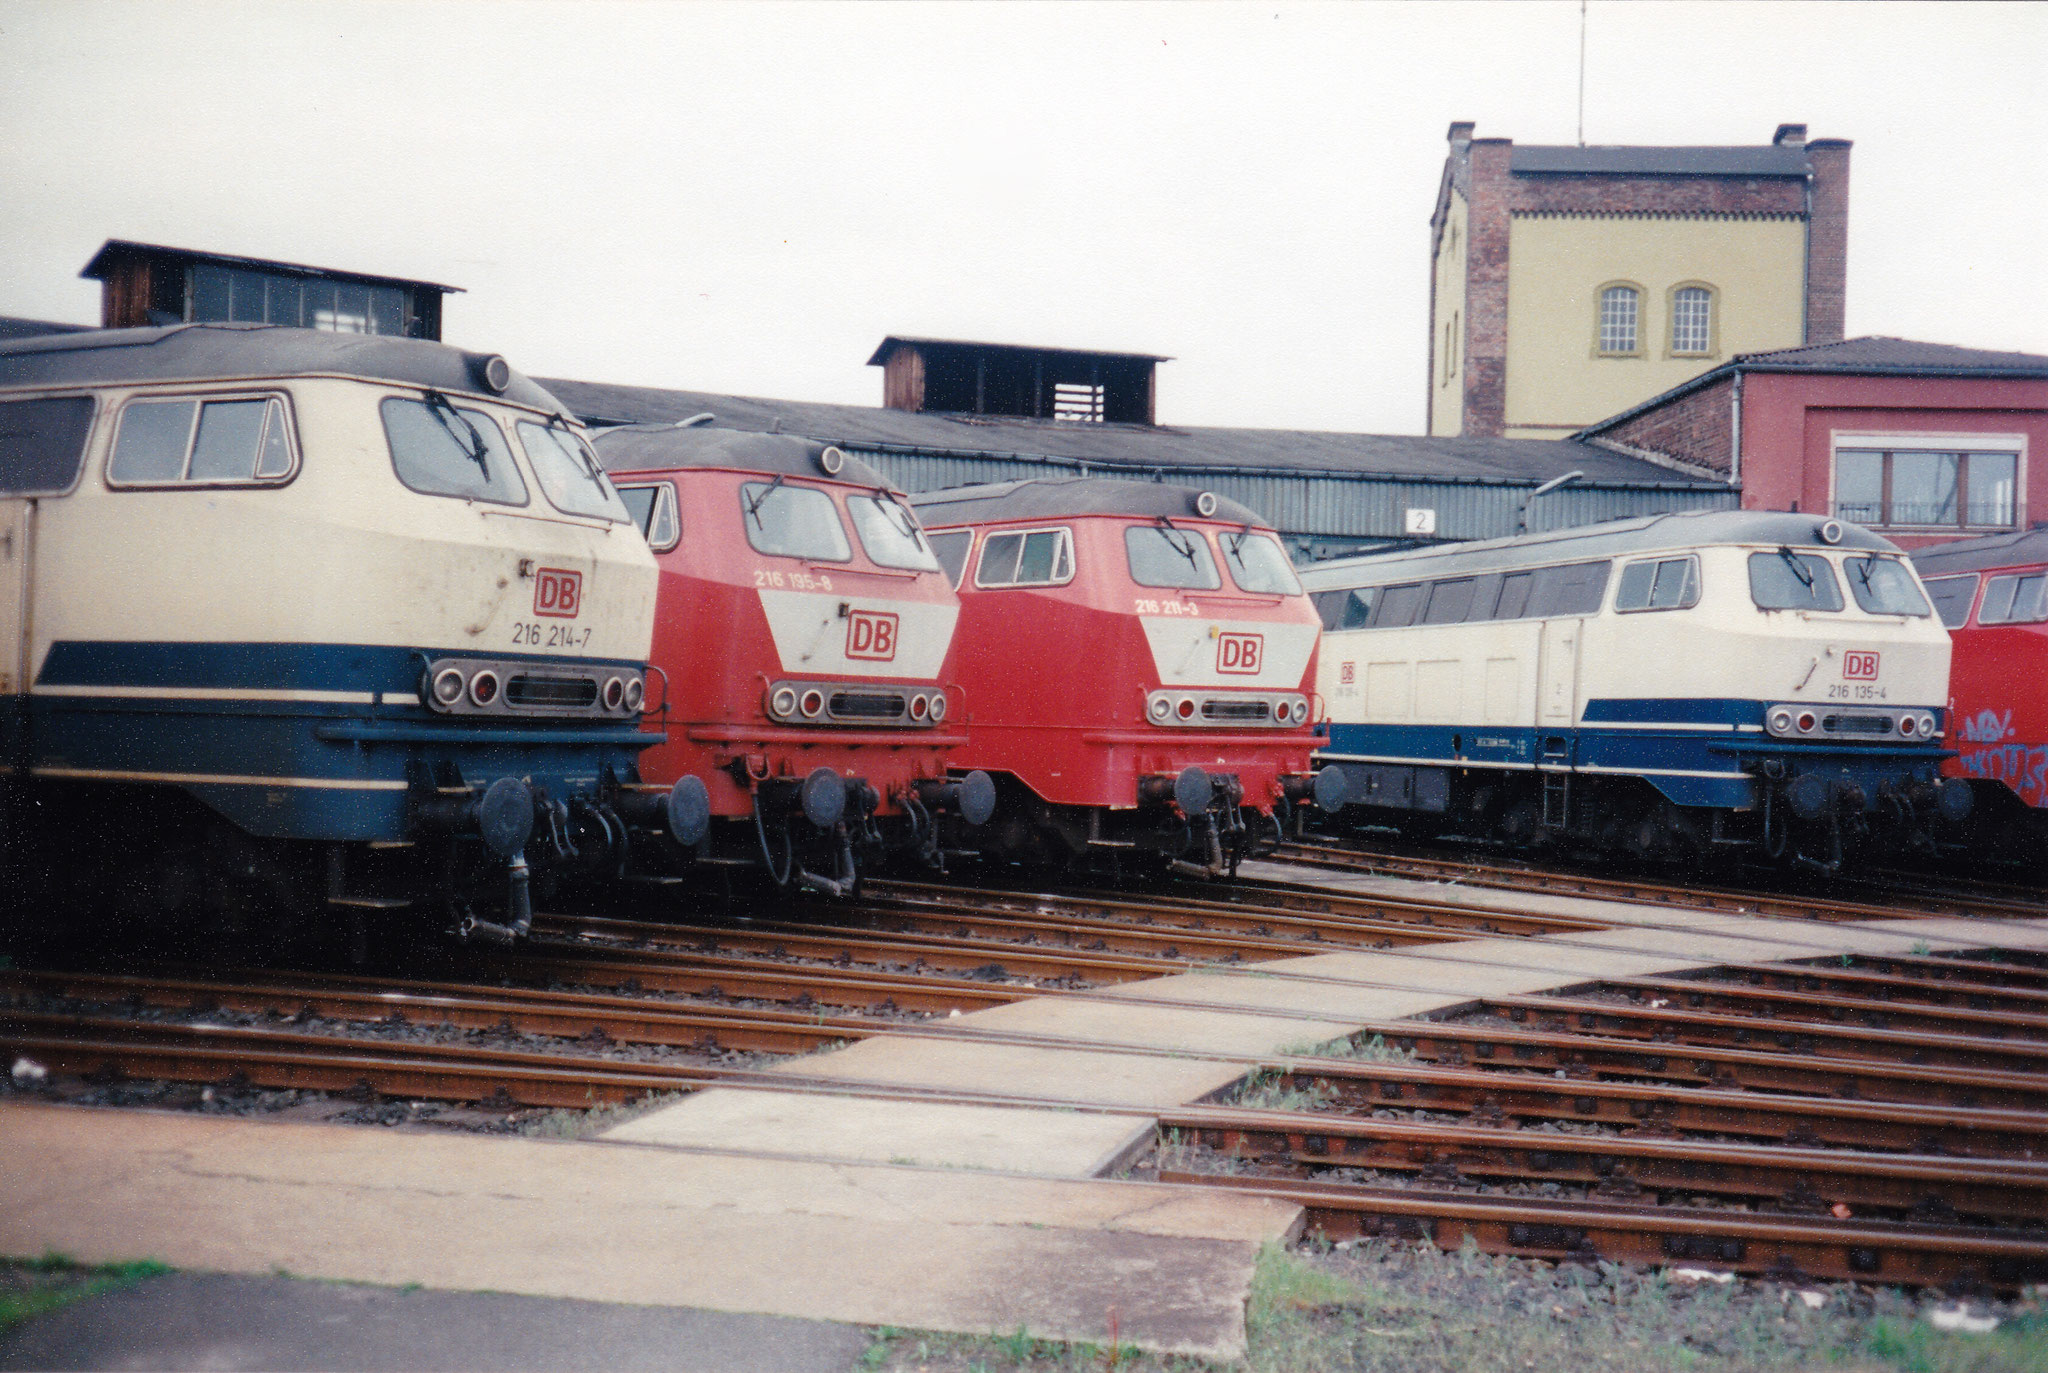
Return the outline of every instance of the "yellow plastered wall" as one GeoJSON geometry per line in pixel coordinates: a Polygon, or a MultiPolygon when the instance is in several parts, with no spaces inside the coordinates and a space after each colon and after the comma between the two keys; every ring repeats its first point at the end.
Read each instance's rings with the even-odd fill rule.
{"type": "Polygon", "coordinates": [[[1466,318],[1466,268],[1469,210],[1465,198],[1454,189],[1450,194],[1445,227],[1436,248],[1434,310],[1432,324],[1431,435],[1457,436],[1462,432],[1466,318]]]}
{"type": "Polygon", "coordinates": [[[1794,219],[1560,216],[1514,216],[1510,226],[1505,422],[1508,437],[1554,437],[1627,409],[1741,353],[1798,346],[1802,341],[1804,222],[1794,219]],[[1622,281],[1641,288],[1637,354],[1614,358],[1598,354],[1597,297],[1603,286],[1622,281]],[[1671,350],[1671,293],[1682,284],[1704,284],[1715,290],[1712,341],[1707,355],[1674,355],[1671,350]]]}

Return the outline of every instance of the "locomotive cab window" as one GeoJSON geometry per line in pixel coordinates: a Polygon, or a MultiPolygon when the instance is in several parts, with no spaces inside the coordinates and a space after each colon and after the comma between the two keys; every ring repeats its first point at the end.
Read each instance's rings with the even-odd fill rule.
{"type": "Polygon", "coordinates": [[[293,467],[291,438],[284,402],[278,397],[236,397],[232,398],[131,401],[123,410],[107,476],[116,485],[271,483],[289,478],[293,467]]]}
{"type": "Polygon", "coordinates": [[[77,396],[0,402],[0,494],[11,496],[53,494],[69,490],[79,475],[96,408],[91,397],[77,396]]]}
{"type": "Polygon", "coordinates": [[[985,539],[977,570],[976,585],[982,587],[1049,585],[1063,583],[1072,578],[1074,566],[1070,532],[1064,528],[991,534],[985,539]]]}
{"type": "Polygon", "coordinates": [[[1987,581],[1978,619],[1980,625],[2048,622],[2048,572],[1993,575],[1987,581]]]}
{"type": "Polygon", "coordinates": [[[919,571],[935,571],[939,567],[912,512],[905,506],[892,499],[864,496],[848,496],[847,507],[862,546],[870,560],[878,566],[919,571]]]}
{"type": "Polygon", "coordinates": [[[1896,558],[1872,556],[1851,556],[1844,560],[1844,574],[1858,606],[1867,613],[1924,617],[1930,613],[1927,601],[1902,561],[1896,558]]]}
{"type": "Polygon", "coordinates": [[[1954,629],[1962,627],[1967,623],[1979,580],[1975,574],[1929,579],[1923,584],[1945,628],[1954,629]]]}
{"type": "Polygon", "coordinates": [[[1126,527],[1125,539],[1129,572],[1134,583],[1149,587],[1212,590],[1220,588],[1221,582],[1205,537],[1199,531],[1160,525],[1126,527]]]}
{"type": "Polygon", "coordinates": [[[653,551],[662,552],[671,550],[679,543],[681,531],[676,495],[672,483],[662,482],[645,486],[627,486],[617,488],[619,498],[635,524],[642,532],[653,551]]]}
{"type": "Polygon", "coordinates": [[[1762,610],[1795,610],[1840,611],[1844,603],[1830,563],[1818,554],[1798,553],[1782,548],[1776,551],[1752,553],[1747,562],[1753,603],[1762,610]]]}
{"type": "Polygon", "coordinates": [[[1301,587],[1283,550],[1270,536],[1248,530],[1224,532],[1219,537],[1225,563],[1232,579],[1239,589],[1249,593],[1283,595],[1300,593],[1301,587]]]}
{"type": "Polygon", "coordinates": [[[620,501],[596,457],[582,437],[563,426],[522,421],[515,428],[547,501],[565,514],[585,516],[624,523],[632,517],[620,501]]]}
{"type": "Polygon", "coordinates": [[[423,399],[387,397],[380,406],[395,471],[403,484],[417,493],[522,507],[529,502],[525,482],[514,465],[506,439],[495,418],[482,410],[457,406],[436,392],[423,399]]]}
{"type": "Polygon", "coordinates": [[[749,543],[759,553],[819,561],[850,562],[851,551],[834,502],[827,492],[813,487],[788,485],[779,480],[771,483],[743,483],[739,492],[743,523],[749,543]]]}
{"type": "Polygon", "coordinates": [[[1698,603],[1700,592],[1697,558],[1687,556],[1678,558],[1634,561],[1623,565],[1616,593],[1615,609],[1623,612],[1690,608],[1698,603]]]}
{"type": "Polygon", "coordinates": [[[927,541],[938,563],[955,589],[961,584],[973,538],[971,531],[956,530],[927,534],[927,541]]]}
{"type": "Polygon", "coordinates": [[[1610,567],[1609,561],[1599,560],[1548,567],[1536,570],[1523,613],[1525,617],[1548,618],[1597,614],[1604,599],[1610,567]]]}

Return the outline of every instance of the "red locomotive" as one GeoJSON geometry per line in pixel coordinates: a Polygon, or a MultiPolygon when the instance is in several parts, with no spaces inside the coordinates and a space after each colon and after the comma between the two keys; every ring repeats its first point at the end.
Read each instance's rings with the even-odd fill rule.
{"type": "Polygon", "coordinates": [[[1945,773],[1968,780],[1975,794],[1968,837],[1976,844],[2041,860],[2048,859],[2048,525],[2020,533],[1994,535],[1940,544],[1911,555],[1952,638],[1948,740],[1958,753],[1944,764],[1945,773]]]}
{"type": "Polygon", "coordinates": [[[1257,838],[1245,812],[1275,825],[1295,803],[1339,804],[1340,780],[1308,766],[1317,739],[1312,691],[1320,622],[1272,531],[1254,511],[1206,492],[1157,483],[1074,477],[951,489],[912,496],[938,558],[960,593],[961,619],[949,670],[964,691],[967,741],[952,766],[983,769],[996,779],[996,816],[975,841],[996,857],[1051,863],[1132,851],[1213,876],[1233,871],[1257,838]]]}
{"type": "Polygon", "coordinates": [[[947,754],[966,740],[957,727],[958,696],[940,678],[960,608],[909,506],[879,473],[839,449],[793,437],[674,426],[626,426],[596,437],[600,457],[656,554],[661,571],[652,662],[666,679],[667,743],[642,754],[642,774],[671,786],[671,828],[699,862],[760,865],[777,884],[841,895],[853,891],[862,859],[893,848],[937,859],[937,816],[954,815],[971,825],[986,819],[995,795],[985,774],[948,774],[947,754]]]}

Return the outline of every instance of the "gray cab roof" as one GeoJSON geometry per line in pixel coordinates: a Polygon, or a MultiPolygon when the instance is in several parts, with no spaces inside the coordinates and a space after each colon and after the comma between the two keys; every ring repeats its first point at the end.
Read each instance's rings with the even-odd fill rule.
{"type": "Polygon", "coordinates": [[[2048,524],[2020,532],[1990,535],[1950,542],[1916,551],[1910,555],[1923,578],[2048,563],[2048,524]]]}
{"type": "Polygon", "coordinates": [[[1025,520],[1068,518],[1091,515],[1209,519],[1270,529],[1266,518],[1237,502],[1218,495],[1212,516],[1197,514],[1198,489],[1183,485],[1104,478],[1039,479],[953,488],[913,495],[909,498],[926,528],[1025,520]]]}
{"type": "Polygon", "coordinates": [[[893,484],[872,466],[848,454],[838,474],[827,474],[818,461],[829,445],[795,435],[766,434],[701,427],[681,428],[671,425],[635,425],[604,430],[594,436],[594,444],[605,469],[616,474],[638,474],[681,469],[725,469],[848,483],[853,485],[894,490],[893,484]]]}
{"type": "Polygon", "coordinates": [[[493,393],[483,382],[484,365],[494,354],[469,352],[437,342],[382,335],[342,333],[261,324],[192,323],[165,327],[83,331],[0,341],[0,389],[23,387],[69,387],[238,378],[276,378],[312,374],[337,374],[497,399],[566,415],[568,411],[547,390],[514,369],[504,393],[493,393]]]}
{"type": "Polygon", "coordinates": [[[1897,546],[1861,526],[1816,515],[1734,510],[1664,514],[1526,536],[1359,556],[1301,567],[1300,578],[1309,590],[1323,590],[1691,548],[1711,544],[1757,545],[1899,553],[1897,546]],[[1843,532],[1838,544],[1826,544],[1817,532],[1828,523],[1838,524],[1843,532]]]}

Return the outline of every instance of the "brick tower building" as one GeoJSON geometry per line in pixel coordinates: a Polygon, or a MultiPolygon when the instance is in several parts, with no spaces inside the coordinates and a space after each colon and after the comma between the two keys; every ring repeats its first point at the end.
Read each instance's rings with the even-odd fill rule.
{"type": "Polygon", "coordinates": [[[1451,124],[1448,152],[1432,222],[1429,431],[1432,435],[1559,437],[1634,406],[1742,353],[1840,341],[1844,325],[1849,141],[1807,139],[1804,124],[1780,125],[1770,145],[1728,147],[1516,146],[1511,139],[1474,139],[1472,122],[1451,124]]]}

